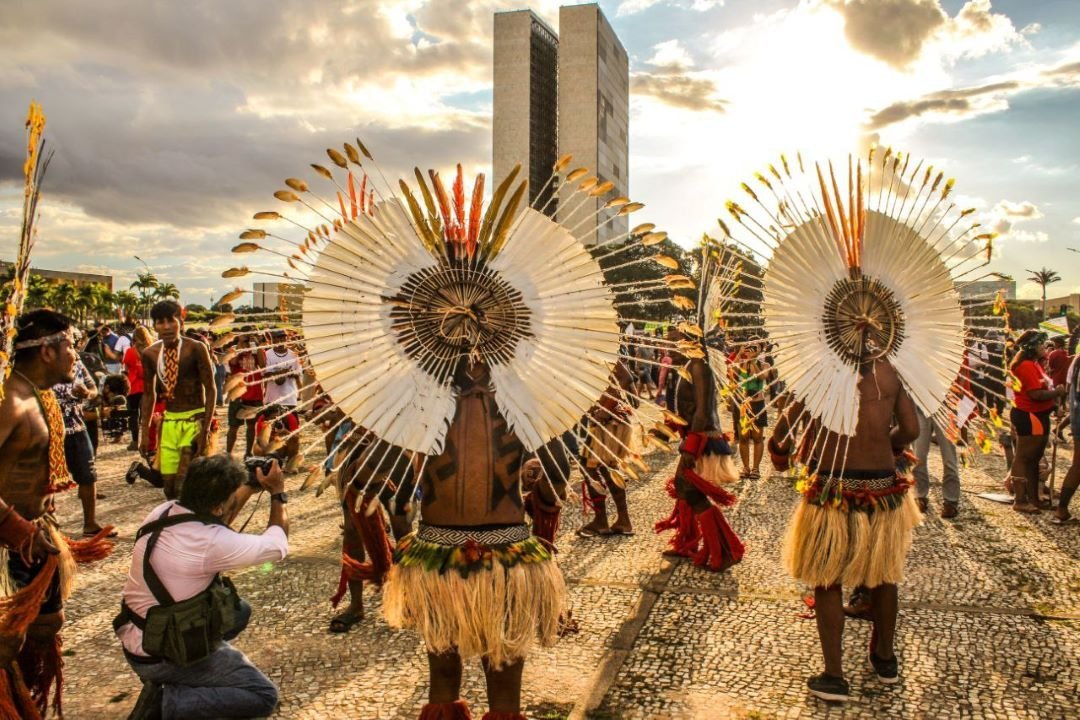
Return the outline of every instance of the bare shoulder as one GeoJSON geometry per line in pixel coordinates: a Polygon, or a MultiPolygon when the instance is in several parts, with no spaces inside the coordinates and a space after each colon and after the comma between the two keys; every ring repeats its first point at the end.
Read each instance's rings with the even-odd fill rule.
{"type": "Polygon", "coordinates": [[[902,384],[895,368],[885,359],[875,361],[871,369],[863,375],[860,381],[860,389],[864,396],[875,396],[879,399],[895,398],[902,390],[902,384]]]}
{"type": "Polygon", "coordinates": [[[0,426],[12,429],[22,422],[31,403],[36,403],[32,391],[24,381],[10,377],[4,385],[4,396],[0,406],[0,426]]]}

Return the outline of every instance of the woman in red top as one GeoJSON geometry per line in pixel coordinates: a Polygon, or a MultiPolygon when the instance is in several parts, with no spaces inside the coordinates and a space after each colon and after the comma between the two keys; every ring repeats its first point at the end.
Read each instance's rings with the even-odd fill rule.
{"type": "Polygon", "coordinates": [[[1018,439],[1012,470],[1014,501],[1013,510],[1026,513],[1038,513],[1039,463],[1045,451],[1051,430],[1051,415],[1057,400],[1066,394],[1063,386],[1054,387],[1041,362],[1046,356],[1046,334],[1035,330],[1028,330],[1021,335],[1016,344],[1019,349],[1011,364],[1010,371],[1019,387],[1015,390],[1014,405],[1009,416],[1018,439]]]}
{"type": "Polygon", "coordinates": [[[127,450],[138,450],[138,436],[140,424],[140,407],[144,384],[143,368],[141,357],[142,351],[151,344],[152,340],[149,330],[142,326],[138,326],[133,333],[133,343],[125,351],[122,357],[122,362],[125,374],[129,383],[129,393],[127,397],[127,407],[132,440],[127,450]]]}

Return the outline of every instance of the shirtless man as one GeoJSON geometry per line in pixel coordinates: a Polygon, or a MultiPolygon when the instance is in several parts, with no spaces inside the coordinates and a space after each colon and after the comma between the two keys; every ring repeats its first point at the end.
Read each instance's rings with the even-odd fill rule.
{"type": "Polygon", "coordinates": [[[77,356],[69,318],[48,310],[36,310],[18,318],[13,373],[4,385],[4,397],[0,407],[0,544],[8,550],[6,571],[18,592],[5,600],[7,611],[0,615],[0,670],[10,676],[0,684],[0,707],[16,707],[22,717],[39,717],[33,708],[20,707],[18,693],[5,698],[14,684],[25,680],[39,706],[45,706],[51,679],[27,673],[37,660],[48,657],[63,621],[61,576],[54,557],[60,552],[53,529],[46,523],[46,514],[51,509],[52,493],[69,482],[63,450],[64,428],[59,406],[50,388],[57,384],[74,382],[77,356]],[[36,607],[28,606],[30,590],[23,590],[44,571],[53,574],[36,607]],[[21,674],[12,672],[12,663],[17,657],[24,670],[21,674]]]}
{"type": "MultiPolygon", "coordinates": [[[[732,449],[720,430],[713,373],[704,359],[694,358],[686,366],[693,382],[688,382],[678,375],[670,402],[672,411],[688,423],[676,430],[684,438],[680,446],[680,459],[674,476],[668,487],[669,495],[677,501],[670,517],[655,524],[656,532],[672,529],[677,530],[665,554],[691,558],[697,566],[721,572],[740,561],[744,551],[743,545],[724,517],[720,506],[733,504],[736,498],[720,486],[738,480],[738,471],[734,465],[732,449]]],[[[673,365],[678,366],[687,364],[687,357],[677,350],[672,349],[673,365]]],[[[674,343],[687,340],[683,334],[673,330],[667,338],[674,343]]]]}
{"type": "Polygon", "coordinates": [[[587,422],[594,427],[583,458],[588,478],[582,482],[589,499],[588,503],[596,517],[577,531],[580,536],[587,537],[634,534],[628,510],[626,488],[613,481],[607,466],[617,465],[629,452],[633,429],[626,421],[626,404],[637,408],[636,383],[624,360],[620,359],[612,373],[612,383],[599,403],[590,411],[587,422]],[[618,514],[615,523],[610,525],[607,517],[605,487],[610,493],[618,514]]]}
{"type": "MultiPolygon", "coordinates": [[[[482,658],[491,715],[503,719],[525,718],[521,713],[521,680],[525,655],[537,639],[546,646],[555,642],[565,599],[565,584],[550,552],[561,497],[566,491],[557,472],[548,482],[537,482],[533,497],[523,497],[520,473],[527,452],[497,410],[487,365],[462,359],[453,380],[458,394],[456,412],[440,455],[428,458],[420,478],[422,492],[421,521],[418,532],[400,541],[384,592],[383,605],[386,618],[393,627],[413,627],[426,639],[430,676],[429,700],[420,718],[469,718],[467,706],[460,698],[463,659],[482,658]],[[534,508],[534,521],[548,537],[537,537],[525,523],[526,504],[534,508]]],[[[541,448],[541,462],[552,454],[541,448]]]]}
{"type": "MultiPolygon", "coordinates": [[[[784,562],[791,575],[815,588],[815,614],[825,665],[824,673],[807,679],[810,693],[828,701],[847,701],[850,687],[843,677],[841,641],[844,621],[841,585],[864,586],[870,590],[873,628],[869,658],[881,683],[892,684],[898,682],[898,665],[893,646],[898,606],[897,584],[902,578],[904,562],[911,543],[912,530],[922,519],[910,488],[913,482],[905,448],[919,436],[916,406],[904,390],[895,369],[885,360],[878,360],[861,369],[859,415],[854,436],[846,437],[826,430],[805,457],[796,458],[806,464],[810,476],[799,484],[803,497],[789,525],[784,544],[784,562]]],[[[788,429],[803,410],[802,402],[794,402],[784,410],[768,443],[776,469],[785,470],[794,445],[788,429]]],[[[823,432],[815,420],[809,436],[823,432]]]]}
{"type": "Polygon", "coordinates": [[[186,467],[193,458],[204,455],[207,451],[216,402],[216,388],[213,365],[207,344],[183,337],[183,314],[180,305],[172,300],[157,302],[151,309],[150,316],[159,340],[143,352],[142,359],[146,384],[141,403],[140,453],[146,456],[154,405],[159,395],[165,400],[165,410],[161,426],[157,459],[164,484],[164,493],[167,499],[178,498],[186,467]]]}

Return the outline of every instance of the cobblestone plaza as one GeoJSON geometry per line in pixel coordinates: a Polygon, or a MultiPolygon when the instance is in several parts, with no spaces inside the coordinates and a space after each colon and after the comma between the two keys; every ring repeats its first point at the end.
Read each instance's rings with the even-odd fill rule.
{"type": "MultiPolygon", "coordinates": [[[[977,492],[998,491],[1005,464],[999,455],[986,456],[962,472],[964,494],[957,521],[941,521],[938,487],[931,489],[931,512],[917,533],[903,586],[897,644],[902,683],[880,686],[866,663],[868,624],[849,621],[845,635],[845,671],[852,686],[852,701],[834,708],[807,695],[804,679],[822,667],[814,622],[804,616],[803,589],[786,576],[779,563],[779,542],[796,494],[781,476],[743,482],[730,521],[748,545],[743,563],[718,576],[661,556],[665,540],[652,532],[652,524],[671,510],[663,487],[675,456],[647,455],[652,473],[630,487],[630,503],[637,534],[632,537],[579,539],[580,502],[564,513],[559,550],[580,632],[528,658],[524,682],[526,713],[535,718],[1072,718],[1080,716],[1080,538],[1077,528],[1051,526],[1048,513],[1032,518],[974,496],[977,492]]],[[[415,718],[426,697],[426,659],[416,635],[390,630],[380,616],[378,592],[366,591],[367,618],[347,635],[329,635],[330,603],[339,574],[340,518],[334,495],[292,492],[290,506],[291,556],[278,566],[255,568],[234,577],[242,594],[256,609],[251,626],[237,643],[281,688],[280,718],[415,718]]],[[[129,489],[121,477],[132,456],[115,445],[101,445],[99,518],[116,524],[121,534],[114,556],[84,571],[65,623],[65,716],[71,720],[126,717],[140,684],[125,663],[111,629],[138,522],[162,497],[144,483],[129,489]]],[[[464,693],[479,718],[485,707],[479,663],[467,666],[464,693]]],[[[75,533],[80,517],[76,498],[69,492],[58,507],[66,532],[75,533]]],[[[249,527],[261,530],[266,521],[264,500],[249,527]]],[[[932,449],[931,476],[937,477],[941,466],[932,449]]],[[[1068,460],[1061,450],[1058,480],[1068,460]]]]}

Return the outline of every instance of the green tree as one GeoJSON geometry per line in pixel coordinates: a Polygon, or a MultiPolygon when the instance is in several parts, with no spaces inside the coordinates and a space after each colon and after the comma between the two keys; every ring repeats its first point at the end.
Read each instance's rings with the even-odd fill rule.
{"type": "Polygon", "coordinates": [[[47,280],[39,275],[31,274],[28,279],[26,299],[26,309],[37,309],[45,307],[49,304],[49,296],[51,287],[47,280]]]}
{"type": "Polygon", "coordinates": [[[115,307],[121,310],[125,317],[131,316],[137,313],[140,305],[140,298],[133,292],[129,290],[121,290],[113,293],[113,302],[115,307]]]}
{"type": "Polygon", "coordinates": [[[129,289],[138,292],[140,298],[139,307],[140,312],[145,314],[148,310],[150,305],[150,299],[159,284],[157,277],[150,270],[143,272],[137,273],[137,278],[129,287],[129,289]]]}
{"type": "Polygon", "coordinates": [[[1026,271],[1033,274],[1027,280],[1041,286],[1041,304],[1042,316],[1045,320],[1046,311],[1047,285],[1060,281],[1063,278],[1056,272],[1045,267],[1037,271],[1029,269],[1026,271]]]}
{"type": "Polygon", "coordinates": [[[74,314],[77,292],[76,287],[71,281],[62,281],[52,286],[48,294],[48,302],[54,309],[65,314],[74,314]]]}
{"type": "Polygon", "coordinates": [[[180,296],[179,290],[175,284],[171,283],[159,283],[153,293],[154,300],[168,300],[166,299],[178,300],[180,296]]]}

